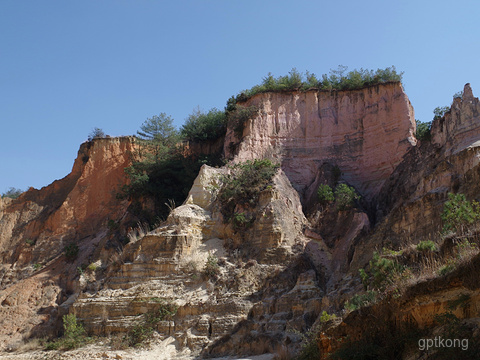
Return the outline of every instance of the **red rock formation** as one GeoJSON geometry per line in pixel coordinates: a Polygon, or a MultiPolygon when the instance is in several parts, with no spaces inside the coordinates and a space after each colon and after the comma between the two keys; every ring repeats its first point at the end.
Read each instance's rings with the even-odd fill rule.
{"type": "Polygon", "coordinates": [[[7,263],[12,264],[20,260],[19,266],[32,261],[44,261],[61,252],[65,242],[77,240],[94,233],[100,225],[111,219],[116,221],[126,211],[126,201],[120,207],[116,195],[120,188],[126,181],[124,170],[130,163],[130,154],[134,147],[133,137],[99,139],[82,144],[70,174],[46,187],[38,190],[32,188],[18,198],[0,209],[0,256],[3,264],[7,263]],[[20,254],[24,253],[24,249],[29,249],[33,254],[24,260],[20,254]],[[33,248],[25,244],[27,239],[36,244],[33,248]]]}
{"type": "MultiPolygon", "coordinates": [[[[281,162],[282,168],[296,189],[302,191],[313,181],[321,165],[325,162],[339,166],[345,179],[359,190],[363,196],[369,198],[376,194],[409,149],[416,145],[414,111],[400,83],[389,83],[352,91],[331,91],[283,92],[259,94],[248,100],[245,106],[257,105],[260,109],[259,114],[246,124],[235,161],[266,157],[272,157],[281,162]]],[[[230,142],[237,142],[233,129],[228,128],[224,147],[226,156],[232,156],[230,142]]]]}
{"type": "Polygon", "coordinates": [[[80,148],[71,173],[64,178],[38,190],[32,188],[15,200],[1,201],[0,209],[0,350],[11,344],[31,335],[44,336],[57,326],[59,318],[69,307],[58,305],[67,300],[67,293],[73,290],[72,280],[76,274],[77,267],[88,262],[98,244],[105,236],[105,230],[108,220],[118,221],[126,212],[128,201],[120,201],[115,198],[120,188],[126,181],[124,170],[130,163],[130,154],[134,147],[134,139],[129,137],[117,138],[96,139],[92,142],[84,143],[80,148]],[[63,254],[64,245],[74,241],[80,249],[77,260],[72,263],[67,262],[63,254]]]}

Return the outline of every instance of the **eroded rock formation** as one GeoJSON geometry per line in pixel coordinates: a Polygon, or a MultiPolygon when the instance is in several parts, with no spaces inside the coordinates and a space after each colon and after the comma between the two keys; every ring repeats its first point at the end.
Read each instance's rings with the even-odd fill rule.
{"type": "Polygon", "coordinates": [[[125,213],[129,202],[116,200],[116,195],[126,180],[124,170],[130,163],[130,154],[133,150],[134,144],[133,137],[100,139],[82,144],[70,174],[46,187],[39,190],[31,188],[16,200],[4,199],[0,208],[0,257],[1,261],[0,276],[0,314],[0,348],[25,336],[46,334],[57,326],[58,317],[62,312],[59,308],[76,286],[71,279],[75,274],[78,265],[87,262],[97,248],[102,247],[101,241],[106,241],[105,237],[108,220],[118,221],[125,213]],[[78,264],[68,263],[63,255],[64,247],[73,242],[78,244],[79,252],[78,264]]]}
{"type": "MultiPolygon", "coordinates": [[[[116,199],[118,188],[127,182],[124,172],[135,146],[133,138],[99,139],[82,145],[70,175],[40,190],[31,189],[16,200],[0,199],[0,349],[13,348],[25,337],[49,335],[60,328],[61,317],[68,312],[75,313],[90,333],[98,335],[125,334],[144,319],[144,314],[157,310],[167,302],[178,306],[176,314],[155,324],[160,339],[171,339],[178,348],[185,347],[206,356],[298,352],[304,334],[319,322],[321,311],[342,313],[344,302],[363,287],[358,276],[358,269],[368,264],[375,249],[431,237],[441,226],[440,213],[448,192],[463,192],[470,199],[478,198],[479,178],[480,105],[467,83],[462,99],[454,99],[451,111],[432,125],[432,141],[417,144],[413,111],[400,83],[389,83],[352,91],[332,91],[282,92],[258,94],[242,105],[259,107],[258,115],[247,121],[240,140],[229,127],[223,147],[225,154],[236,162],[268,157],[282,164],[269,186],[261,190],[256,205],[237,204],[235,210],[250,219],[248,226],[239,228],[223,216],[217,196],[228,167],[218,169],[203,166],[184,204],[172,210],[167,220],[152,231],[130,229],[129,243],[123,246],[111,245],[119,235],[107,225],[118,224],[127,216],[129,202],[116,199]],[[356,208],[343,210],[319,206],[315,192],[321,182],[336,185],[339,181],[353,185],[363,197],[356,208]],[[63,247],[73,241],[79,246],[79,258],[69,263],[63,254],[63,247]],[[205,271],[208,261],[216,262],[214,271],[205,271]]],[[[366,312],[391,322],[415,321],[420,327],[429,324],[433,316],[462,294],[468,294],[468,309],[478,309],[478,276],[461,269],[448,277],[414,287],[387,306],[382,303],[366,312]],[[392,303],[401,310],[392,316],[392,303]]],[[[360,335],[366,320],[360,313],[351,313],[319,338],[320,348],[331,352],[335,336],[360,335]]],[[[463,319],[473,316],[471,310],[459,309],[455,314],[463,319]]],[[[184,149],[188,155],[204,146],[198,144],[184,149]]],[[[218,151],[217,143],[206,146],[211,151],[218,151]]],[[[477,257],[470,266],[474,271],[479,266],[477,257]]]]}
{"type": "MultiPolygon", "coordinates": [[[[280,162],[290,181],[300,193],[313,182],[320,167],[325,163],[336,165],[340,168],[346,181],[355,186],[362,195],[369,198],[377,194],[386,179],[390,176],[405,154],[416,144],[414,111],[400,83],[390,83],[352,91],[314,91],[258,94],[249,100],[244,106],[258,106],[259,114],[247,122],[235,157],[236,161],[258,158],[271,157],[280,162]]],[[[232,156],[230,143],[237,142],[234,129],[228,129],[225,144],[225,153],[232,156]]]]}

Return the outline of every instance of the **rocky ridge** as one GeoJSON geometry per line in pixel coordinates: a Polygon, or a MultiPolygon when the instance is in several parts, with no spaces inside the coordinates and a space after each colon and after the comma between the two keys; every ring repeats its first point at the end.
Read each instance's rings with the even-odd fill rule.
{"type": "MultiPolygon", "coordinates": [[[[157,310],[167,302],[179,307],[175,315],[156,324],[159,339],[203,357],[262,353],[292,354],[299,351],[305,333],[319,324],[319,315],[324,311],[342,314],[343,302],[362,289],[357,270],[369,262],[375,248],[414,242],[433,236],[441,226],[440,213],[448,192],[463,192],[471,199],[478,198],[479,101],[466,84],[463,99],[455,99],[450,112],[432,124],[432,143],[416,143],[413,110],[399,82],[354,91],[269,93],[256,95],[246,105],[257,105],[259,113],[247,122],[240,140],[232,129],[228,129],[224,145],[225,155],[234,157],[234,162],[266,157],[276,160],[282,165],[270,186],[260,191],[258,204],[250,212],[254,220],[251,226],[240,231],[224,219],[216,196],[227,168],[202,167],[185,203],[172,211],[166,222],[152,231],[130,229],[130,242],[121,248],[117,238],[128,235],[109,228],[109,220],[120,223],[129,216],[128,201],[118,202],[113,190],[126,183],[123,169],[129,165],[134,146],[133,138],[99,139],[82,145],[70,175],[41,190],[31,189],[16,200],[2,199],[0,203],[0,253],[2,258],[0,308],[2,314],[1,349],[15,350],[24,338],[51,334],[60,328],[61,316],[68,312],[75,314],[93,335],[126,334],[143,320],[144,314],[157,310]],[[337,181],[353,185],[362,196],[361,206],[349,211],[325,212],[314,203],[315,192],[320,183],[334,183],[335,168],[341,169],[337,181]],[[79,245],[79,258],[71,263],[65,260],[62,250],[71,241],[79,245]],[[210,258],[217,260],[216,273],[209,277],[204,270],[210,258]],[[92,264],[81,273],[76,269],[83,264],[92,264]],[[237,152],[231,153],[230,143],[238,143],[237,152]],[[34,270],[33,264],[40,264],[41,270],[34,270]]],[[[390,308],[383,302],[362,312],[353,312],[337,322],[318,338],[319,347],[326,353],[335,347],[333,338],[358,335],[368,314],[394,322],[407,319],[425,327],[460,294],[469,295],[469,310],[478,308],[477,289],[467,277],[473,272],[460,269],[446,280],[437,279],[407,291],[396,303],[400,315],[392,317],[390,308]]],[[[460,319],[475,318],[476,312],[459,310],[455,313],[460,319]]],[[[236,210],[247,211],[239,205],[236,210]]]]}

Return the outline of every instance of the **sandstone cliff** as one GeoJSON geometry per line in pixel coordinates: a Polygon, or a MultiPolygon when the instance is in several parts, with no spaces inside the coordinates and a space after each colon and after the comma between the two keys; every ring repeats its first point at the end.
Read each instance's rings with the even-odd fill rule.
{"type": "MultiPolygon", "coordinates": [[[[386,179],[390,176],[405,154],[416,144],[414,111],[400,83],[389,83],[352,91],[315,91],[259,94],[248,100],[245,106],[256,105],[260,109],[258,114],[246,124],[235,158],[236,162],[256,158],[271,157],[280,162],[284,171],[293,185],[301,194],[313,181],[323,163],[339,166],[345,180],[356,188],[363,196],[370,198],[377,194],[386,179]]],[[[230,143],[238,142],[232,129],[228,129],[225,142],[225,154],[232,156],[230,143]]]]}
{"type": "Polygon", "coordinates": [[[459,192],[467,195],[468,199],[477,199],[480,185],[479,171],[480,107],[478,98],[473,97],[471,85],[465,84],[463,99],[458,98],[454,99],[451,109],[444,117],[433,121],[431,130],[432,142],[425,142],[408,153],[387,181],[376,198],[376,219],[378,224],[373,238],[365,238],[365,246],[370,250],[364,249],[354,256],[360,263],[365,262],[374,247],[381,247],[387,244],[397,246],[408,241],[418,242],[424,238],[435,236],[442,229],[441,214],[443,205],[449,192],[459,192]]]}
{"type": "MultiPolygon", "coordinates": [[[[478,100],[466,84],[463,99],[456,99],[445,117],[434,122],[431,142],[416,143],[413,109],[400,83],[390,83],[352,91],[321,91],[262,93],[242,105],[259,107],[259,114],[248,120],[240,139],[229,127],[223,146],[226,157],[233,157],[235,162],[266,157],[278,161],[281,166],[269,185],[259,190],[258,203],[251,206],[236,204],[235,211],[252,220],[241,229],[225,219],[217,195],[230,168],[202,167],[184,204],[172,210],[167,220],[150,232],[142,225],[129,231],[129,242],[120,246],[120,237],[125,237],[129,202],[116,200],[116,191],[127,181],[124,172],[135,146],[132,138],[100,139],[82,145],[70,175],[41,190],[31,189],[16,200],[0,199],[0,326],[0,348],[15,349],[20,340],[32,336],[52,335],[59,327],[62,314],[75,313],[91,334],[122,337],[142,322],[146,315],[157,310],[167,302],[179,308],[176,314],[155,324],[158,341],[167,341],[200,357],[262,353],[293,354],[300,351],[304,335],[321,323],[319,316],[323,311],[338,314],[338,320],[316,339],[324,353],[333,350],[336,337],[361,335],[366,321],[374,316],[385,320],[389,329],[404,321],[426,326],[460,296],[468,296],[468,306],[455,312],[460,319],[475,318],[479,302],[477,279],[478,257],[446,277],[432,278],[407,290],[397,299],[388,298],[374,307],[346,314],[343,303],[363,288],[357,271],[371,260],[373,251],[387,245],[395,247],[435,237],[441,225],[440,214],[448,192],[463,192],[470,199],[478,198],[480,121],[478,100]],[[363,198],[351,209],[341,210],[319,206],[316,199],[316,189],[320,183],[334,184],[339,181],[353,185],[363,198]],[[80,248],[79,258],[69,263],[63,254],[64,246],[73,242],[80,248]],[[205,270],[212,260],[216,264],[214,272],[205,270]],[[111,224],[123,229],[116,232],[111,224]]],[[[219,151],[219,143],[190,145],[183,150],[187,153],[219,151]]],[[[371,329],[387,329],[374,322],[371,329]]],[[[110,352],[108,356],[126,356],[110,352]]]]}
{"type": "Polygon", "coordinates": [[[97,247],[102,246],[101,241],[105,241],[106,230],[108,220],[117,221],[125,214],[129,202],[119,202],[116,198],[117,193],[126,180],[124,169],[130,162],[130,154],[133,150],[134,142],[132,137],[98,139],[82,144],[70,175],[39,190],[31,188],[14,201],[4,201],[0,211],[0,257],[1,261],[0,276],[0,314],[0,346],[4,347],[6,343],[16,340],[32,332],[38,334],[56,327],[59,306],[73,290],[71,279],[79,265],[88,261],[97,247]],[[79,248],[79,258],[76,263],[68,263],[63,255],[64,246],[74,242],[79,248]]]}

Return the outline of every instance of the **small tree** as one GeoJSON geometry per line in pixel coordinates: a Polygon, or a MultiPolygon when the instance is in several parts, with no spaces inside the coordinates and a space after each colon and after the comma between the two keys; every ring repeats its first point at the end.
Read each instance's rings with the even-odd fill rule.
{"type": "Polygon", "coordinates": [[[163,159],[170,149],[175,145],[179,138],[177,129],[173,125],[173,119],[164,113],[160,113],[159,116],[155,115],[151,118],[149,118],[140,126],[140,130],[136,132],[139,138],[147,148],[147,154],[152,155],[155,162],[163,159]]]}
{"type": "Polygon", "coordinates": [[[194,110],[192,114],[190,114],[185,123],[181,129],[181,135],[185,138],[191,141],[197,141],[214,140],[225,134],[226,130],[226,113],[213,107],[207,114],[198,109],[194,110]]]}
{"type": "Polygon", "coordinates": [[[11,187],[4,193],[3,193],[1,197],[4,198],[6,197],[14,199],[18,198],[24,191],[23,190],[12,187],[11,187]]]}
{"type": "Polygon", "coordinates": [[[86,334],[83,325],[76,321],[78,320],[74,314],[63,315],[64,339],[64,347],[67,349],[73,349],[82,345],[85,341],[86,334]]]}
{"type": "Polygon", "coordinates": [[[334,201],[335,199],[332,188],[329,185],[325,184],[320,184],[318,188],[317,193],[318,199],[321,205],[326,205],[334,201]]]}
{"type": "Polygon", "coordinates": [[[354,201],[360,198],[358,194],[356,194],[355,189],[345,184],[339,184],[335,190],[335,198],[336,206],[338,210],[346,210],[350,208],[354,205],[354,201]]]}
{"type": "Polygon", "coordinates": [[[100,138],[105,138],[106,135],[105,134],[103,130],[95,126],[88,136],[88,141],[92,141],[93,139],[100,138]]]}
{"type": "Polygon", "coordinates": [[[429,141],[431,138],[431,128],[432,122],[428,122],[424,123],[419,120],[415,120],[416,122],[416,130],[415,137],[420,140],[429,141]]]}
{"type": "Polygon", "coordinates": [[[445,107],[437,107],[433,110],[434,116],[434,120],[442,118],[450,109],[448,106],[443,106],[445,107]]]}

